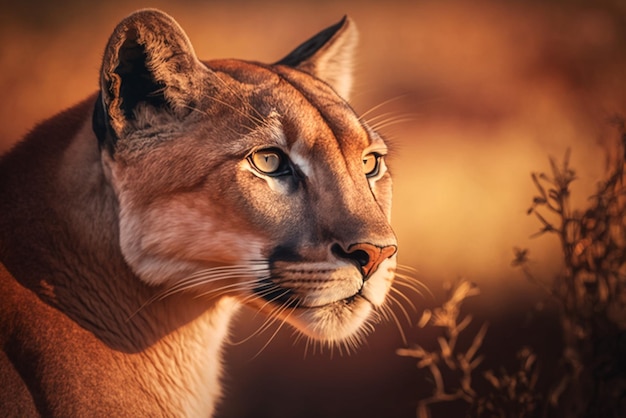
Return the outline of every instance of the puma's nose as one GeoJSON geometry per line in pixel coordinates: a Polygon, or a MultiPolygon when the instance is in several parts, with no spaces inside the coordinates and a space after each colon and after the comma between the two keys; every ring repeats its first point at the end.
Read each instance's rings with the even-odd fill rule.
{"type": "Polygon", "coordinates": [[[365,281],[369,278],[371,274],[375,272],[383,261],[393,256],[397,250],[397,246],[393,245],[385,246],[378,246],[366,243],[357,243],[349,246],[346,252],[340,244],[334,244],[332,250],[334,254],[341,258],[350,260],[356,262],[360,268],[365,281]]]}

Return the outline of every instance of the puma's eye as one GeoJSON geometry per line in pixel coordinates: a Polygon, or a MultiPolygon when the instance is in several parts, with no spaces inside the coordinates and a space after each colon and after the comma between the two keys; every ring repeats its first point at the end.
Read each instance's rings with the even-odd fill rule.
{"type": "Polygon", "coordinates": [[[256,151],[249,156],[250,163],[261,173],[272,176],[278,176],[290,173],[288,161],[284,154],[279,149],[264,149],[262,150],[256,151]]]}
{"type": "Polygon", "coordinates": [[[367,177],[371,177],[375,176],[379,173],[380,167],[380,163],[382,156],[378,154],[374,153],[370,153],[363,157],[363,170],[367,177]]]}

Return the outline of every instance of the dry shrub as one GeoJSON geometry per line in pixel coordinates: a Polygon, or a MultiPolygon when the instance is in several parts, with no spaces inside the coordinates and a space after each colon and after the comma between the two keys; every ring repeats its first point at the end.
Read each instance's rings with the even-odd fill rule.
{"type": "MultiPolygon", "coordinates": [[[[547,288],[551,298],[559,304],[564,344],[562,361],[565,366],[561,381],[556,384],[549,396],[550,406],[558,411],[562,417],[626,417],[626,201],[625,172],[626,132],[623,119],[617,117],[612,121],[619,131],[615,149],[607,160],[607,176],[598,185],[597,193],[591,197],[589,206],[585,211],[572,210],[569,204],[571,183],[576,179],[575,172],[569,166],[569,151],[560,166],[551,158],[551,175],[533,173],[532,177],[539,193],[528,212],[534,214],[543,226],[537,235],[552,234],[557,236],[561,245],[564,269],[547,288]]],[[[539,283],[528,267],[526,250],[516,250],[515,264],[519,265],[530,280],[539,283]]]]}
{"type": "Polygon", "coordinates": [[[615,117],[613,122],[618,132],[615,148],[607,159],[607,173],[584,211],[570,209],[571,184],[576,180],[576,173],[569,165],[569,149],[560,164],[550,157],[551,174],[533,173],[532,178],[538,192],[528,212],[539,219],[542,228],[534,236],[555,235],[561,244],[563,271],[549,283],[534,276],[529,266],[528,249],[516,249],[513,265],[522,269],[528,279],[547,290],[549,301],[558,304],[563,341],[563,351],[559,362],[544,361],[544,371],[550,376],[559,376],[545,395],[538,388],[539,373],[537,357],[530,347],[522,347],[517,353],[518,369],[511,371],[505,369],[480,371],[479,366],[483,358],[478,353],[487,332],[486,323],[476,332],[469,347],[461,350],[458,343],[459,336],[472,321],[472,315],[461,315],[461,307],[464,300],[479,293],[478,288],[463,280],[452,286],[448,300],[440,307],[424,313],[418,325],[438,327],[444,329],[435,349],[428,350],[418,345],[397,350],[398,355],[418,358],[417,367],[428,371],[433,387],[432,395],[418,400],[417,417],[427,418],[431,416],[431,404],[463,400],[468,404],[467,415],[473,417],[615,417],[626,417],[626,189],[625,182],[626,152],[626,131],[623,119],[615,117]],[[488,390],[481,392],[475,384],[479,375],[487,384],[488,390]]]}
{"type": "Polygon", "coordinates": [[[462,280],[451,287],[448,301],[432,311],[426,310],[423,315],[418,325],[439,327],[444,330],[444,335],[438,338],[438,346],[436,350],[430,351],[418,345],[409,348],[397,349],[397,355],[418,358],[417,368],[428,370],[433,381],[434,386],[432,395],[424,399],[419,400],[417,414],[419,418],[430,418],[430,405],[434,403],[463,400],[471,404],[476,396],[476,392],[472,386],[472,376],[474,371],[482,361],[482,356],[476,356],[487,330],[487,325],[483,324],[480,330],[476,333],[470,346],[465,349],[461,349],[458,344],[460,335],[472,321],[471,315],[461,316],[461,307],[464,300],[469,297],[479,294],[478,288],[466,280],[462,280]],[[452,375],[448,380],[444,377],[452,375]]]}

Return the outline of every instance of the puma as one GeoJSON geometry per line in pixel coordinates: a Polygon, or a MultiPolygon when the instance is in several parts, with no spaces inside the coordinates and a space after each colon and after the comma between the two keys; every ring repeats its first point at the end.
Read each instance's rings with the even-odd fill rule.
{"type": "Polygon", "coordinates": [[[170,16],[149,8],[126,17],[113,31],[103,56],[98,93],[41,124],[1,159],[0,166],[0,408],[3,416],[108,417],[211,416],[220,397],[221,348],[228,335],[230,319],[244,304],[290,325],[319,344],[353,347],[371,330],[373,321],[387,313],[390,288],[396,275],[396,239],[390,225],[391,179],[385,163],[386,144],[346,103],[351,87],[351,61],[358,34],[350,18],[327,28],[272,65],[236,60],[199,61],[185,33],[170,16]]]}

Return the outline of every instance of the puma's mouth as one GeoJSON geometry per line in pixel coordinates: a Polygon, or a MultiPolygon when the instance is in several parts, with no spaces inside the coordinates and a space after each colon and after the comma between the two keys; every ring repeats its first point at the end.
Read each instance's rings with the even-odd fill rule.
{"type": "Polygon", "coordinates": [[[259,308],[271,317],[279,318],[314,340],[323,341],[327,343],[336,343],[347,340],[352,341],[372,330],[366,324],[370,322],[372,312],[383,304],[392,280],[390,266],[384,266],[375,274],[364,280],[361,272],[351,263],[342,264],[294,262],[272,262],[267,275],[257,281],[253,290],[254,298],[250,300],[259,308]]]}
{"type": "Polygon", "coordinates": [[[362,295],[360,289],[358,292],[346,297],[327,300],[331,297],[327,297],[320,302],[318,298],[313,299],[304,295],[299,295],[294,291],[290,289],[280,288],[276,288],[269,291],[263,291],[266,286],[260,285],[255,292],[255,293],[268,304],[285,308],[300,309],[322,309],[326,307],[343,305],[348,306],[354,303],[357,298],[367,299],[362,295]]]}
{"type": "Polygon", "coordinates": [[[308,305],[303,303],[297,306],[296,305],[296,309],[300,308],[301,309],[323,309],[329,307],[338,307],[344,304],[347,308],[354,303],[357,298],[361,298],[367,300],[359,290],[359,292],[351,296],[333,301],[321,304],[314,304],[308,305]]]}
{"type": "Polygon", "coordinates": [[[347,304],[360,294],[365,283],[359,271],[351,264],[337,266],[326,263],[300,263],[296,264],[279,262],[272,266],[269,275],[258,281],[254,289],[255,294],[273,305],[279,305],[283,307],[309,309],[340,303],[347,304]]]}
{"type": "Polygon", "coordinates": [[[374,306],[361,295],[357,294],[350,297],[340,300],[322,305],[293,310],[292,314],[288,321],[300,331],[316,340],[336,343],[349,339],[368,331],[364,328],[364,324],[368,322],[374,306]]]}
{"type": "Polygon", "coordinates": [[[308,302],[305,297],[299,298],[295,294],[284,289],[276,289],[274,298],[265,293],[264,297],[258,298],[255,302],[256,306],[272,317],[280,318],[293,326],[299,331],[315,340],[335,343],[349,339],[364,332],[363,327],[375,306],[359,291],[347,297],[326,301],[322,303],[308,302]]]}

